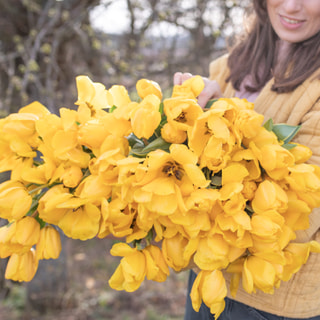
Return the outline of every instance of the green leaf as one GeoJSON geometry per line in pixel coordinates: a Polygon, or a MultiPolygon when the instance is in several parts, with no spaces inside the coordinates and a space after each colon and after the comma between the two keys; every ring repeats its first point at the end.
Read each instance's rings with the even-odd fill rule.
{"type": "Polygon", "coordinates": [[[117,110],[117,106],[113,105],[109,110],[109,113],[112,113],[116,108],[117,110]]]}
{"type": "Polygon", "coordinates": [[[271,118],[266,122],[265,123],[263,126],[269,131],[272,131],[273,129],[274,124],[273,126],[273,120],[271,118]]]}
{"type": "Polygon", "coordinates": [[[159,149],[163,150],[167,152],[169,151],[169,148],[171,144],[165,141],[162,137],[158,137],[147,145],[148,146],[139,147],[141,146],[135,146],[131,149],[129,154],[133,156],[140,157],[146,157],[149,152],[159,149]]]}
{"type": "Polygon", "coordinates": [[[272,131],[276,134],[279,140],[284,142],[284,144],[289,143],[293,138],[299,130],[301,126],[295,126],[284,124],[275,124],[272,131]]]}
{"type": "Polygon", "coordinates": [[[299,130],[301,126],[296,126],[285,124],[274,124],[272,119],[269,119],[263,126],[269,131],[271,131],[277,136],[278,140],[284,143],[282,146],[286,145],[286,149],[292,148],[296,145],[290,145],[289,143],[297,133],[299,130]]]}
{"type": "Polygon", "coordinates": [[[145,145],[144,144],[142,140],[141,140],[136,136],[132,133],[127,137],[127,139],[131,148],[144,148],[145,145]]]}
{"type": "Polygon", "coordinates": [[[204,108],[205,109],[210,109],[210,108],[213,104],[213,103],[217,101],[219,99],[213,99],[209,100],[204,108]]]}
{"type": "Polygon", "coordinates": [[[297,146],[296,144],[292,143],[286,143],[282,145],[282,147],[288,150],[290,150],[297,146]]]}

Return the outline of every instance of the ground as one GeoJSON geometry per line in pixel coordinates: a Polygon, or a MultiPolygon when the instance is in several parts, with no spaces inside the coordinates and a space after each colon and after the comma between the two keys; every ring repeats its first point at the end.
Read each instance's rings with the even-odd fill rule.
{"type": "Polygon", "coordinates": [[[114,271],[119,261],[119,257],[112,257],[108,252],[112,245],[112,241],[95,239],[83,242],[67,239],[64,244],[67,258],[63,273],[64,277],[45,284],[39,280],[49,281],[61,266],[52,266],[48,260],[45,273],[39,271],[33,281],[27,284],[6,283],[11,288],[8,297],[0,300],[0,320],[110,320],[182,320],[183,316],[186,293],[187,272],[176,273],[171,270],[171,274],[165,283],[145,281],[137,292],[130,293],[112,290],[108,285],[108,280],[114,271]],[[68,270],[68,276],[64,270],[68,270]]]}

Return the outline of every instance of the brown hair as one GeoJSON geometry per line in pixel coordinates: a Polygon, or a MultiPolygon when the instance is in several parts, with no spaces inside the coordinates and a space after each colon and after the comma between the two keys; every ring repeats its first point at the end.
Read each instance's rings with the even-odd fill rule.
{"type": "Polygon", "coordinates": [[[320,31],[311,38],[299,43],[295,43],[291,45],[287,57],[282,65],[276,64],[278,38],[271,25],[268,15],[266,5],[266,0],[253,0],[253,7],[255,15],[252,26],[245,38],[239,41],[231,51],[228,61],[228,65],[230,69],[230,75],[227,81],[230,81],[235,89],[239,90],[242,82],[247,75],[251,76],[251,84],[246,86],[246,90],[253,92],[259,91],[263,88],[267,81],[274,77],[275,81],[271,89],[279,93],[292,91],[297,87],[320,67],[320,31]]]}

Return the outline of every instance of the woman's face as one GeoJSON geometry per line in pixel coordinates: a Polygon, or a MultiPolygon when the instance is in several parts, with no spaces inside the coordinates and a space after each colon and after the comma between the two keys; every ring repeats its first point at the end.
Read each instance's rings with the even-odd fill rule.
{"type": "Polygon", "coordinates": [[[280,39],[291,43],[295,43],[303,41],[311,37],[320,31],[320,0],[266,0],[267,4],[267,9],[270,21],[274,30],[280,39]]]}

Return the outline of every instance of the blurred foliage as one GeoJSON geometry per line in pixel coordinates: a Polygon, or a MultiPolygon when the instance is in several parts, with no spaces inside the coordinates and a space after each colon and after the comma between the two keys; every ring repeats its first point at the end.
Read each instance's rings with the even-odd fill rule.
{"type": "Polygon", "coordinates": [[[250,0],[235,1],[215,0],[195,0],[186,2],[181,0],[124,0],[127,10],[122,14],[130,19],[127,30],[121,34],[112,35],[93,29],[89,14],[94,10],[110,10],[116,0],[0,0],[0,116],[13,112],[34,100],[39,100],[53,112],[58,112],[59,108],[65,106],[71,108],[76,98],[75,83],[74,78],[80,74],[86,74],[95,81],[104,83],[108,87],[117,83],[132,88],[139,78],[145,77],[159,82],[163,88],[168,88],[172,83],[172,75],[177,71],[187,71],[197,74],[207,75],[209,62],[226,49],[221,40],[235,32],[241,23],[237,22],[250,0]],[[168,31],[177,30],[175,34],[168,31]]]}

